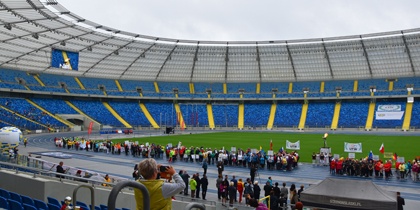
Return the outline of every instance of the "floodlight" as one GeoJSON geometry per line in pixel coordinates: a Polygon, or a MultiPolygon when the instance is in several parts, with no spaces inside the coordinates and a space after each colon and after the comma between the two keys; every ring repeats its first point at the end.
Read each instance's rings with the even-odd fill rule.
{"type": "Polygon", "coordinates": [[[39,37],[37,33],[33,33],[35,34],[32,34],[32,37],[36,39],[39,39],[39,37]]]}
{"type": "Polygon", "coordinates": [[[62,42],[61,40],[60,45],[65,46],[66,46],[66,44],[63,40],[62,42]]]}

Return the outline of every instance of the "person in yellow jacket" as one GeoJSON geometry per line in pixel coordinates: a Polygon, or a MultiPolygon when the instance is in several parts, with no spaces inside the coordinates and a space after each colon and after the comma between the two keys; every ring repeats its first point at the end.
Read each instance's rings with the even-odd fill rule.
{"type": "MultiPolygon", "coordinates": [[[[172,196],[176,195],[183,191],[186,185],[181,177],[175,170],[172,166],[161,167],[161,164],[158,165],[155,160],[151,158],[148,158],[141,161],[138,166],[138,170],[141,176],[138,182],[142,183],[148,189],[150,197],[150,204],[151,210],[172,210],[172,196]],[[157,179],[159,173],[163,173],[166,175],[163,177],[169,177],[168,180],[173,180],[170,182],[166,182],[161,179],[157,179]],[[165,171],[160,170],[161,168],[165,168],[165,171]]],[[[134,195],[136,202],[136,210],[143,210],[143,197],[141,191],[137,189],[134,189],[134,195]]]]}
{"type": "Polygon", "coordinates": [[[405,173],[406,168],[404,162],[402,162],[401,164],[400,162],[399,168],[400,174],[400,178],[403,179],[404,179],[404,176],[406,172],[405,173]]]}
{"type": "Polygon", "coordinates": [[[197,183],[195,179],[196,175],[195,173],[192,178],[191,178],[189,182],[191,191],[191,196],[194,200],[195,194],[196,196],[195,192],[197,188],[197,183]]]}

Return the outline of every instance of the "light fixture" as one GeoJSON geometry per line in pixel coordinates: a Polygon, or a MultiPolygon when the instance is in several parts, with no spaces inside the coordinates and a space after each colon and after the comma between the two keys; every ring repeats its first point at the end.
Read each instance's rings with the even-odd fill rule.
{"type": "Polygon", "coordinates": [[[62,42],[61,40],[60,45],[65,46],[66,46],[66,44],[63,40],[62,42]]]}
{"type": "Polygon", "coordinates": [[[39,37],[37,33],[33,33],[35,34],[32,34],[32,37],[36,39],[39,39],[39,37]]]}
{"type": "Polygon", "coordinates": [[[119,55],[119,53],[117,49],[116,51],[114,51],[115,56],[116,55],[119,55]]]}
{"type": "Polygon", "coordinates": [[[371,94],[372,92],[376,92],[376,86],[370,86],[370,90],[371,94]]]}
{"type": "Polygon", "coordinates": [[[92,47],[90,46],[88,46],[87,49],[88,51],[92,51],[92,47]]]}
{"type": "Polygon", "coordinates": [[[4,26],[6,29],[11,30],[12,28],[11,24],[9,23],[5,24],[4,26]]]}
{"type": "Polygon", "coordinates": [[[342,87],[336,87],[335,89],[337,93],[341,93],[342,89],[342,87]]]}
{"type": "Polygon", "coordinates": [[[408,92],[412,92],[414,89],[414,84],[408,84],[407,83],[406,88],[408,92]]]}

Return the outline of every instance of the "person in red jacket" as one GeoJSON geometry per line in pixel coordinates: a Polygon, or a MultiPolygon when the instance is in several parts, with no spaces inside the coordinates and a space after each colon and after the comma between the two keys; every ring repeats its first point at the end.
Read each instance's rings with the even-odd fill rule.
{"type": "Polygon", "coordinates": [[[336,169],[336,163],[335,159],[332,159],[330,163],[330,173],[331,175],[335,175],[336,169]]]}
{"type": "Polygon", "coordinates": [[[383,167],[385,172],[385,178],[387,179],[389,178],[391,174],[391,170],[392,166],[391,161],[387,161],[384,165],[383,167]]]}

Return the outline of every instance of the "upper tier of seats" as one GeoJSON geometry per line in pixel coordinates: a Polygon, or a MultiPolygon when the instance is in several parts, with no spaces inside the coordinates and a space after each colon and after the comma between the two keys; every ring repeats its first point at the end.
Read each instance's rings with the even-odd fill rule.
{"type": "Polygon", "coordinates": [[[138,89],[141,88],[143,97],[175,98],[174,89],[178,90],[178,97],[183,98],[208,98],[206,90],[211,90],[211,98],[240,98],[239,90],[243,90],[243,98],[272,98],[272,90],[276,89],[276,98],[304,98],[303,90],[308,90],[307,97],[336,97],[336,88],[341,88],[341,97],[367,96],[371,96],[370,87],[375,87],[376,91],[373,95],[383,96],[396,95],[403,96],[407,95],[407,85],[414,85],[413,95],[420,87],[420,78],[397,78],[390,86],[390,81],[386,79],[373,79],[361,80],[325,81],[277,82],[261,83],[258,89],[258,83],[230,83],[224,84],[220,83],[202,82],[192,83],[192,87],[189,82],[162,82],[123,80],[119,80],[99,78],[79,77],[39,73],[37,74],[30,74],[24,71],[5,69],[0,69],[0,88],[41,91],[49,92],[99,95],[122,96],[128,96],[139,97],[138,89]],[[105,92],[99,88],[104,87],[105,92]]]}

